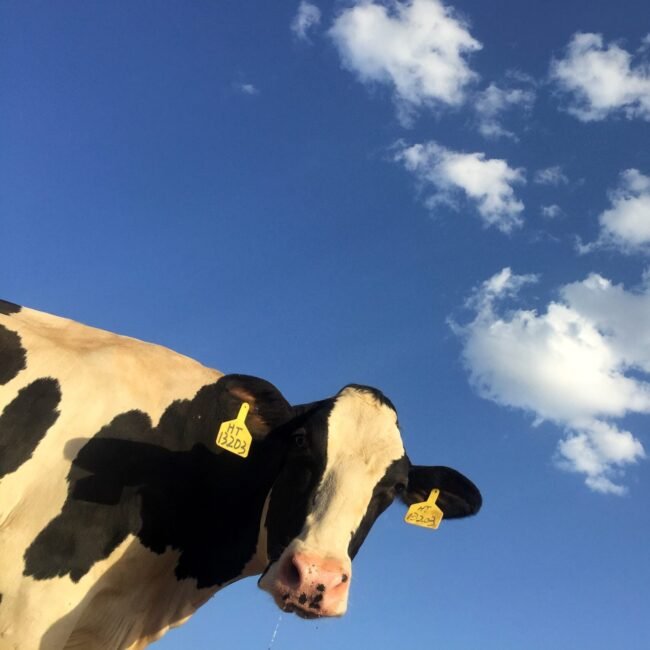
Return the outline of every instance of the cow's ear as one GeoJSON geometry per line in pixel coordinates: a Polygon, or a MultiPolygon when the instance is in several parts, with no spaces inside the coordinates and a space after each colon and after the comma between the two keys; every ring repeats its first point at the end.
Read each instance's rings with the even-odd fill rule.
{"type": "Polygon", "coordinates": [[[466,517],[475,514],[480,510],[482,503],[482,497],[477,487],[467,478],[456,470],[442,466],[410,466],[408,486],[402,493],[402,500],[408,505],[419,502],[426,501],[432,489],[439,489],[440,493],[436,503],[442,511],[446,519],[466,517]]]}
{"type": "Polygon", "coordinates": [[[246,420],[246,425],[254,438],[262,438],[274,429],[286,423],[294,417],[294,410],[278,389],[268,381],[248,375],[231,374],[223,376],[217,384],[221,387],[219,402],[220,416],[223,421],[236,418],[243,401],[248,403],[250,408],[246,420]]]}

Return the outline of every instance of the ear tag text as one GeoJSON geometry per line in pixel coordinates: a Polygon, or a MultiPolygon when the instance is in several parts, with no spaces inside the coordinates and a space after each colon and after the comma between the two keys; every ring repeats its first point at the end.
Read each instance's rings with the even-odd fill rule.
{"type": "Polygon", "coordinates": [[[245,420],[250,407],[248,403],[243,402],[237,416],[234,420],[224,421],[221,425],[218,432],[216,440],[216,444],[223,449],[243,458],[248,456],[252,441],[252,437],[245,423],[245,420]]]}
{"type": "Polygon", "coordinates": [[[426,501],[413,504],[410,506],[405,517],[405,523],[432,529],[436,530],[439,526],[443,517],[443,511],[435,504],[441,490],[433,489],[426,501]]]}

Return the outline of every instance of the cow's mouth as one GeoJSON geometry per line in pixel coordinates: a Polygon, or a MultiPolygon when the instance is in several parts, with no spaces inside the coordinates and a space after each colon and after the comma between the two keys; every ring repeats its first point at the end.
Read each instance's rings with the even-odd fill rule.
{"type": "Polygon", "coordinates": [[[286,603],[281,606],[282,611],[289,613],[293,613],[300,617],[304,619],[313,619],[320,618],[323,616],[317,611],[319,610],[314,608],[310,609],[307,609],[295,603],[286,603]]]}

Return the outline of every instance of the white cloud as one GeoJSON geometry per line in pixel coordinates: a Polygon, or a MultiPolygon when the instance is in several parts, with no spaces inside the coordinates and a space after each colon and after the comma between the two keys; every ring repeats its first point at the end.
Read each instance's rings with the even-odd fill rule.
{"type": "Polygon", "coordinates": [[[384,3],[364,0],[341,12],[329,32],[339,52],[344,66],[357,75],[362,82],[387,84],[392,87],[399,117],[407,123],[419,109],[435,107],[442,104],[459,106],[464,100],[466,86],[477,78],[466,62],[465,56],[483,46],[471,36],[465,22],[439,0],[407,0],[403,2],[388,0],[384,3]]]}
{"type": "Polygon", "coordinates": [[[540,212],[544,218],[553,219],[560,217],[563,213],[562,209],[556,204],[547,205],[541,206],[540,212]]]}
{"type": "Polygon", "coordinates": [[[603,212],[599,217],[600,233],[598,240],[586,245],[579,244],[579,249],[581,253],[589,252],[596,248],[616,248],[625,253],[638,252],[650,253],[650,176],[645,176],[635,169],[628,169],[621,173],[618,187],[609,192],[611,207],[603,212]]]}
{"type": "Polygon", "coordinates": [[[458,209],[457,196],[463,195],[475,204],[481,218],[486,226],[494,226],[503,232],[508,232],[522,224],[521,214],[525,205],[515,197],[513,185],[525,182],[523,170],[511,168],[504,159],[486,159],[485,153],[465,153],[452,151],[432,141],[427,143],[408,146],[401,142],[396,145],[395,161],[402,163],[406,169],[412,173],[424,187],[431,186],[436,192],[427,199],[427,205],[432,208],[442,203],[454,208],[458,209]]]}
{"type": "Polygon", "coordinates": [[[593,273],[584,281],[566,285],[562,290],[562,298],[587,318],[595,323],[608,335],[610,345],[615,355],[623,365],[650,374],[650,274],[646,273],[640,287],[634,291],[626,291],[622,285],[616,285],[599,275],[593,273]]]}
{"type": "Polygon", "coordinates": [[[259,90],[253,84],[247,83],[235,83],[235,88],[242,93],[248,95],[255,95],[259,94],[259,90]]]}
{"type": "Polygon", "coordinates": [[[538,423],[547,420],[559,425],[566,434],[558,446],[558,465],[585,475],[586,484],[595,491],[620,494],[626,490],[618,481],[625,466],[645,457],[643,446],[633,434],[616,426],[612,421],[631,413],[650,413],[650,383],[638,377],[639,373],[650,373],[650,280],[633,292],[594,273],[583,281],[561,287],[559,300],[548,304],[544,313],[523,309],[508,311],[503,306],[504,298],[514,297],[524,284],[535,281],[535,276],[516,276],[507,267],[483,284],[467,303],[474,313],[473,320],[464,326],[452,325],[463,341],[463,358],[472,384],[481,396],[502,405],[522,409],[532,414],[538,423]]]}
{"type": "Polygon", "coordinates": [[[568,184],[569,180],[567,176],[563,173],[562,168],[558,165],[552,166],[542,169],[536,171],[532,181],[537,184],[556,186],[568,184]]]}
{"type": "Polygon", "coordinates": [[[485,90],[477,94],[474,105],[478,118],[478,125],[479,131],[484,137],[494,139],[501,137],[505,137],[517,140],[515,134],[504,127],[501,122],[501,117],[503,113],[518,107],[525,111],[529,111],[535,100],[535,93],[532,89],[511,88],[503,89],[492,82],[485,90]]]}
{"type": "MultiPolygon", "coordinates": [[[[641,60],[635,65],[633,61],[633,55],[615,43],[604,44],[602,35],[591,33],[576,33],[567,47],[566,56],[562,59],[554,60],[551,65],[551,78],[556,81],[560,88],[571,95],[568,111],[582,121],[603,120],[612,113],[621,112],[627,117],[650,120],[650,66],[648,61],[641,60]]],[[[642,55],[644,51],[639,51],[638,56],[642,55]]]]}
{"type": "Polygon", "coordinates": [[[308,32],[319,24],[321,19],[321,11],[317,6],[305,0],[302,0],[298,8],[298,10],[291,24],[291,29],[295,36],[301,40],[309,41],[309,37],[308,32]]]}

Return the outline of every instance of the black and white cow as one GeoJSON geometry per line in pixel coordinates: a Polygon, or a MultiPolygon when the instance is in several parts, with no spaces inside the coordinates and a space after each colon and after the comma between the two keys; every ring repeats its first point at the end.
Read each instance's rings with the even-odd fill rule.
{"type": "Polygon", "coordinates": [[[431,488],[440,488],[439,504],[447,519],[475,514],[481,506],[481,494],[471,482],[453,469],[411,465],[404,449],[393,404],[376,389],[351,384],[329,399],[292,407],[272,384],[250,376],[225,375],[169,350],[0,301],[0,649],[31,650],[143,648],[186,619],[218,590],[241,577],[262,574],[259,583],[282,609],[305,617],[342,615],[346,610],[351,574],[351,562],[377,517],[397,497],[408,504],[426,499],[431,488]],[[246,422],[254,439],[247,459],[217,448],[215,438],[221,423],[235,418],[243,402],[251,405],[246,422]]]}

